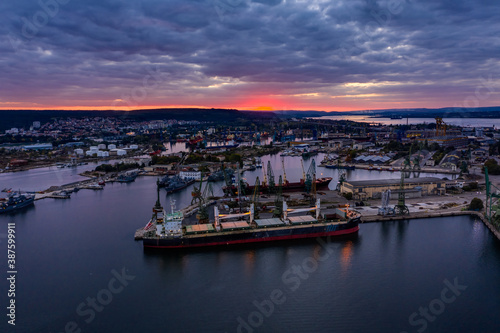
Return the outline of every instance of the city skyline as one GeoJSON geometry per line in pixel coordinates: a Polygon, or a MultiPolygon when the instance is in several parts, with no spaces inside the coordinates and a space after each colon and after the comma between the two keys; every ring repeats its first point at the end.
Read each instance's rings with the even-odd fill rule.
{"type": "Polygon", "coordinates": [[[350,111],[354,110],[459,107],[472,108],[500,105],[498,77],[498,55],[500,26],[495,19],[500,10],[494,1],[424,1],[402,0],[374,1],[282,1],[278,0],[156,1],[132,1],[125,4],[113,1],[95,1],[44,0],[2,3],[0,14],[5,24],[0,27],[0,68],[2,75],[0,86],[0,109],[124,110],[174,107],[229,108],[244,110],[299,110],[350,111]]]}

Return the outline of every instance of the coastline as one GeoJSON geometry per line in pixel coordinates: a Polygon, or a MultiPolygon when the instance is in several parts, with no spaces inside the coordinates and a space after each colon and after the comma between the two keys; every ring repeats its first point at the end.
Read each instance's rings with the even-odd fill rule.
{"type": "Polygon", "coordinates": [[[485,225],[496,237],[500,242],[500,231],[495,228],[487,219],[481,212],[475,211],[447,211],[445,212],[424,212],[410,213],[410,215],[406,215],[384,216],[376,215],[362,216],[361,223],[371,223],[392,221],[405,220],[417,219],[434,218],[440,217],[463,216],[467,215],[474,216],[481,220],[485,225]]]}

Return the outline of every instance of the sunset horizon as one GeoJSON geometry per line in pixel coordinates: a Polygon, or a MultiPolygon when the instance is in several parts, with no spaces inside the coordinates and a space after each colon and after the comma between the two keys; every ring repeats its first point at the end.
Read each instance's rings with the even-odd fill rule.
{"type": "Polygon", "coordinates": [[[497,51],[500,27],[495,18],[496,6],[488,1],[480,5],[464,2],[450,4],[403,0],[387,1],[284,1],[278,0],[238,1],[146,1],[116,5],[109,1],[84,3],[48,0],[4,3],[1,14],[5,23],[0,29],[1,70],[0,110],[15,109],[125,110],[180,107],[217,108],[232,108],[240,110],[300,110],[337,111],[461,107],[470,109],[500,104],[497,51]]]}

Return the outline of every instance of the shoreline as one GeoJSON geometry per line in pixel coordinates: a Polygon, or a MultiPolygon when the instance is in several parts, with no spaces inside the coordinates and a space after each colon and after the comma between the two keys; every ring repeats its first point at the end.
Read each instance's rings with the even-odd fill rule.
{"type": "Polygon", "coordinates": [[[476,211],[448,211],[444,212],[436,212],[428,213],[430,212],[420,213],[411,213],[408,215],[398,215],[388,216],[374,215],[362,216],[361,223],[372,223],[392,221],[407,220],[417,219],[434,218],[440,217],[463,216],[467,215],[470,216],[474,216],[481,220],[485,226],[489,229],[492,234],[500,241],[500,231],[495,228],[486,218],[483,213],[476,211]]]}

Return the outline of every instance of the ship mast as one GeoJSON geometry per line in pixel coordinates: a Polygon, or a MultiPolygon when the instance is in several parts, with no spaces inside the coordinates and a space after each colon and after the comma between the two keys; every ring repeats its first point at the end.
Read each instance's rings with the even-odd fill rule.
{"type": "Polygon", "coordinates": [[[160,199],[160,182],[158,178],[156,183],[157,185],[157,200],[155,205],[153,209],[154,212],[159,212],[163,210],[163,207],[161,206],[160,199]]]}

